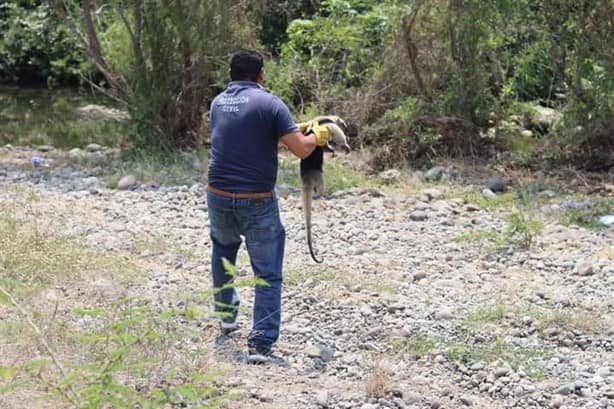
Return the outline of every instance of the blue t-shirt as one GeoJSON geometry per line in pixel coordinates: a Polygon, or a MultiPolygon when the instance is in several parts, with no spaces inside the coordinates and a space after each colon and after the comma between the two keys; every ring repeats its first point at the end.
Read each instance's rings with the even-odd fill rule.
{"type": "Polygon", "coordinates": [[[287,106],[278,98],[264,90],[258,83],[247,81],[234,81],[229,83],[227,89],[213,100],[210,111],[211,137],[211,150],[208,175],[209,184],[217,188],[231,192],[265,192],[274,190],[278,167],[278,140],[283,136],[298,131],[287,106]]]}

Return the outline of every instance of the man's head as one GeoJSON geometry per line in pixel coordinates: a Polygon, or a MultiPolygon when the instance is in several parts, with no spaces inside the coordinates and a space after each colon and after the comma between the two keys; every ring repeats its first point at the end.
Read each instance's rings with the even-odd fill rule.
{"type": "Polygon", "coordinates": [[[232,81],[246,81],[261,82],[263,78],[262,67],[263,69],[263,58],[258,52],[249,50],[241,50],[233,54],[230,65],[230,75],[232,81]]]}

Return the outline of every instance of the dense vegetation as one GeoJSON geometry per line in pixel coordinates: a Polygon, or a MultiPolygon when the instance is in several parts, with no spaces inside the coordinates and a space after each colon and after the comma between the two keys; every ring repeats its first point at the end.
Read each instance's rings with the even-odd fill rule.
{"type": "Polygon", "coordinates": [[[301,116],[335,112],[347,118],[358,143],[372,146],[377,167],[427,160],[436,155],[497,155],[525,165],[572,163],[590,169],[610,169],[614,164],[614,30],[614,9],[610,0],[382,0],[191,1],[167,0],[158,2],[122,1],[22,0],[0,5],[0,78],[15,82],[45,81],[49,85],[92,82],[125,105],[133,117],[130,138],[134,146],[156,143],[171,147],[189,147],[201,144],[207,129],[202,117],[212,96],[224,86],[229,53],[240,47],[256,47],[268,56],[266,71],[267,85],[301,116]],[[548,121],[534,120],[540,106],[552,108],[563,114],[548,121]]]}

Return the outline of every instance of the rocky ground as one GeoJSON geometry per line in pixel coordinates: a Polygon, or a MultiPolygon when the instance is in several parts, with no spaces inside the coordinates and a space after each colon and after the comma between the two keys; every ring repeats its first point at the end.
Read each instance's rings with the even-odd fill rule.
{"type": "MultiPolygon", "coordinates": [[[[488,210],[463,198],[456,182],[444,182],[423,188],[355,189],[337,192],[315,204],[315,248],[325,261],[320,266],[311,261],[306,246],[299,198],[292,187],[280,187],[280,206],[287,233],[282,333],[276,352],[287,360],[288,366],[252,366],[241,359],[250,325],[251,289],[242,287],[241,329],[233,338],[219,339],[214,319],[204,317],[189,324],[202,333],[210,365],[224,370],[217,383],[241,391],[241,399],[226,405],[232,408],[519,408],[614,408],[614,228],[595,230],[563,225],[546,213],[539,213],[545,227],[528,250],[511,244],[497,250],[487,249],[472,233],[492,231],[503,237],[509,208],[488,210]]],[[[64,154],[34,170],[30,158],[38,152],[6,147],[0,157],[0,200],[6,203],[29,191],[38,193],[44,206],[39,222],[57,231],[76,237],[89,247],[110,253],[135,254],[148,265],[146,278],[125,291],[169,310],[183,305],[187,293],[209,288],[207,215],[202,182],[178,187],[122,179],[116,188],[109,188],[104,165],[82,166],[64,154]],[[161,238],[172,247],[145,245],[161,238]]],[[[100,277],[92,277],[79,291],[94,291],[110,298],[114,291],[113,283],[101,284],[100,277]]],[[[242,249],[238,265],[242,277],[251,275],[247,255],[242,249]]],[[[566,198],[548,195],[547,209],[563,202],[566,198]]],[[[177,348],[190,350],[190,339],[177,348]]],[[[70,288],[58,296],[70,299],[70,288]]],[[[90,154],[104,157],[95,146],[90,154]]]]}

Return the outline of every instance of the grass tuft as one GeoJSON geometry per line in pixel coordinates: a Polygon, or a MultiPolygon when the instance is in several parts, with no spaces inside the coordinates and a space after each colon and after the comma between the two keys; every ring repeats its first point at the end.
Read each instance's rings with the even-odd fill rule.
{"type": "Polygon", "coordinates": [[[395,340],[392,342],[393,350],[402,353],[406,353],[417,359],[419,359],[430,354],[433,349],[435,348],[436,344],[435,340],[426,335],[419,334],[408,339],[399,340],[395,340]]]}
{"type": "Polygon", "coordinates": [[[599,222],[599,217],[610,214],[614,214],[614,198],[598,198],[594,200],[594,205],[584,209],[568,209],[562,212],[559,216],[559,223],[566,226],[575,225],[593,230],[605,229],[607,227],[599,222]]]}
{"type": "Polygon", "coordinates": [[[458,365],[469,365],[473,363],[481,362],[489,364],[508,365],[515,370],[523,369],[529,377],[536,380],[543,379],[544,373],[537,362],[548,355],[544,350],[526,348],[512,345],[499,337],[491,342],[477,345],[476,344],[460,343],[450,345],[447,350],[447,357],[453,362],[458,365]]]}
{"type": "Polygon", "coordinates": [[[381,398],[385,396],[387,392],[390,388],[392,380],[390,376],[386,370],[379,365],[376,365],[367,375],[365,379],[365,391],[367,396],[371,398],[381,398]]]}

